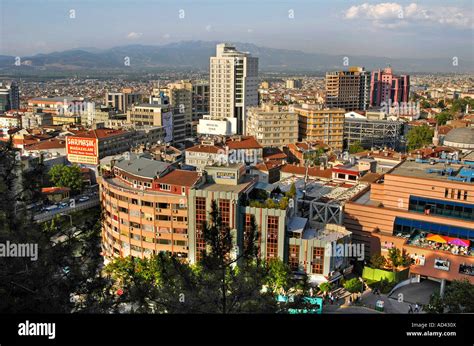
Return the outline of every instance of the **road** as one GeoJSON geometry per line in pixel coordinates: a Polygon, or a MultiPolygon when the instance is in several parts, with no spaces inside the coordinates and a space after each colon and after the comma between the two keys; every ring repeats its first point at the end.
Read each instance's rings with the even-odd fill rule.
{"type": "Polygon", "coordinates": [[[51,211],[47,211],[42,213],[36,214],[33,219],[39,223],[51,220],[55,216],[59,214],[68,214],[79,211],[91,208],[99,205],[99,195],[92,195],[89,200],[82,202],[76,202],[74,207],[68,206],[60,209],[56,209],[51,211]]]}

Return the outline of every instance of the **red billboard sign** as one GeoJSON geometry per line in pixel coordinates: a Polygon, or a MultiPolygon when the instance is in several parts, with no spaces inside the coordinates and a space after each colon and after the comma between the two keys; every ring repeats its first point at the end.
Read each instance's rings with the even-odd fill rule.
{"type": "Polygon", "coordinates": [[[71,162],[86,164],[98,164],[98,143],[97,138],[93,138],[70,136],[66,136],[66,147],[68,159],[71,162]]]}

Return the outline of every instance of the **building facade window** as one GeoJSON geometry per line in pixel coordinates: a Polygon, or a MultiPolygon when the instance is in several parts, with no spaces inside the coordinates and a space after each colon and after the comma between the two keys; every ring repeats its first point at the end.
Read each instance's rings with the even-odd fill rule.
{"type": "Polygon", "coordinates": [[[220,199],[219,202],[219,208],[221,215],[222,222],[222,226],[231,228],[230,221],[230,201],[226,199],[220,199]]]}
{"type": "Polygon", "coordinates": [[[203,235],[203,224],[206,220],[206,197],[195,197],[195,205],[196,209],[195,216],[196,238],[196,260],[199,261],[202,257],[202,252],[205,248],[205,243],[203,235]]]}
{"type": "Polygon", "coordinates": [[[460,219],[465,220],[474,220],[474,205],[453,201],[448,201],[438,200],[421,197],[414,196],[410,196],[409,203],[409,210],[415,212],[427,214],[460,219]]]}
{"type": "Polygon", "coordinates": [[[291,270],[296,271],[299,269],[299,249],[300,249],[299,245],[289,245],[289,256],[288,263],[291,269],[291,270]]]}
{"type": "Polygon", "coordinates": [[[279,222],[279,218],[275,216],[267,216],[267,237],[266,256],[267,260],[269,260],[277,257],[278,253],[278,234],[279,222]]]}
{"type": "Polygon", "coordinates": [[[324,261],[324,248],[322,247],[316,247],[314,248],[313,249],[313,254],[312,269],[312,273],[317,274],[321,274],[323,273],[324,261]]]}

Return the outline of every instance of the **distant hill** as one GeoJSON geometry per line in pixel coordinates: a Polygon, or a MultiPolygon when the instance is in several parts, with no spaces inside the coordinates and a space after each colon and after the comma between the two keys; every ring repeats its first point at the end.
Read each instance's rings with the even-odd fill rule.
{"type": "MultiPolygon", "coordinates": [[[[114,69],[126,68],[130,69],[141,68],[186,68],[207,70],[209,66],[209,57],[215,55],[215,45],[219,42],[191,41],[183,41],[159,46],[145,45],[130,45],[115,47],[108,49],[86,48],[21,57],[23,63],[22,68],[49,70],[114,69]],[[125,56],[130,58],[130,66],[126,67],[124,63],[125,56]]],[[[323,71],[341,69],[344,56],[302,52],[302,51],[269,48],[247,43],[236,43],[237,49],[249,52],[253,55],[259,57],[259,70],[264,71],[323,71]]],[[[453,66],[450,58],[442,59],[438,58],[428,59],[396,58],[365,56],[348,56],[350,66],[365,66],[368,70],[386,67],[389,63],[397,73],[404,72],[474,72],[474,61],[460,58],[457,67],[453,66]]],[[[0,69],[9,70],[19,68],[14,65],[15,57],[2,55],[0,59],[0,69]]]]}

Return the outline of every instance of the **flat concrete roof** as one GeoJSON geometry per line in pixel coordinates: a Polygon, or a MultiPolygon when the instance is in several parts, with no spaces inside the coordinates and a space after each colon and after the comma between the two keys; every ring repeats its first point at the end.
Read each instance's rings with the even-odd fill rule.
{"type": "Polygon", "coordinates": [[[356,198],[356,199],[352,201],[357,204],[363,205],[374,206],[378,207],[381,203],[380,202],[371,200],[371,190],[369,189],[364,193],[356,198]]]}
{"type": "Polygon", "coordinates": [[[241,182],[236,185],[219,184],[215,183],[207,183],[199,188],[199,190],[213,191],[218,192],[227,192],[238,193],[246,189],[253,181],[252,177],[245,177],[241,182]]]}
{"type": "Polygon", "coordinates": [[[115,164],[116,167],[121,169],[130,174],[142,177],[149,178],[154,178],[158,176],[172,164],[141,157],[136,158],[131,160],[124,160],[120,161],[115,164]]]}
{"type": "MultiPolygon", "coordinates": [[[[414,161],[409,161],[407,160],[392,170],[389,174],[398,175],[407,177],[411,177],[423,179],[433,179],[441,181],[452,181],[447,177],[457,177],[460,170],[464,167],[469,168],[461,164],[447,164],[439,162],[434,162],[433,164],[427,163],[422,163],[414,161]],[[451,168],[454,172],[450,175],[446,173],[441,173],[446,170],[451,168]]],[[[456,180],[452,180],[453,182],[457,182],[456,180]]]]}

